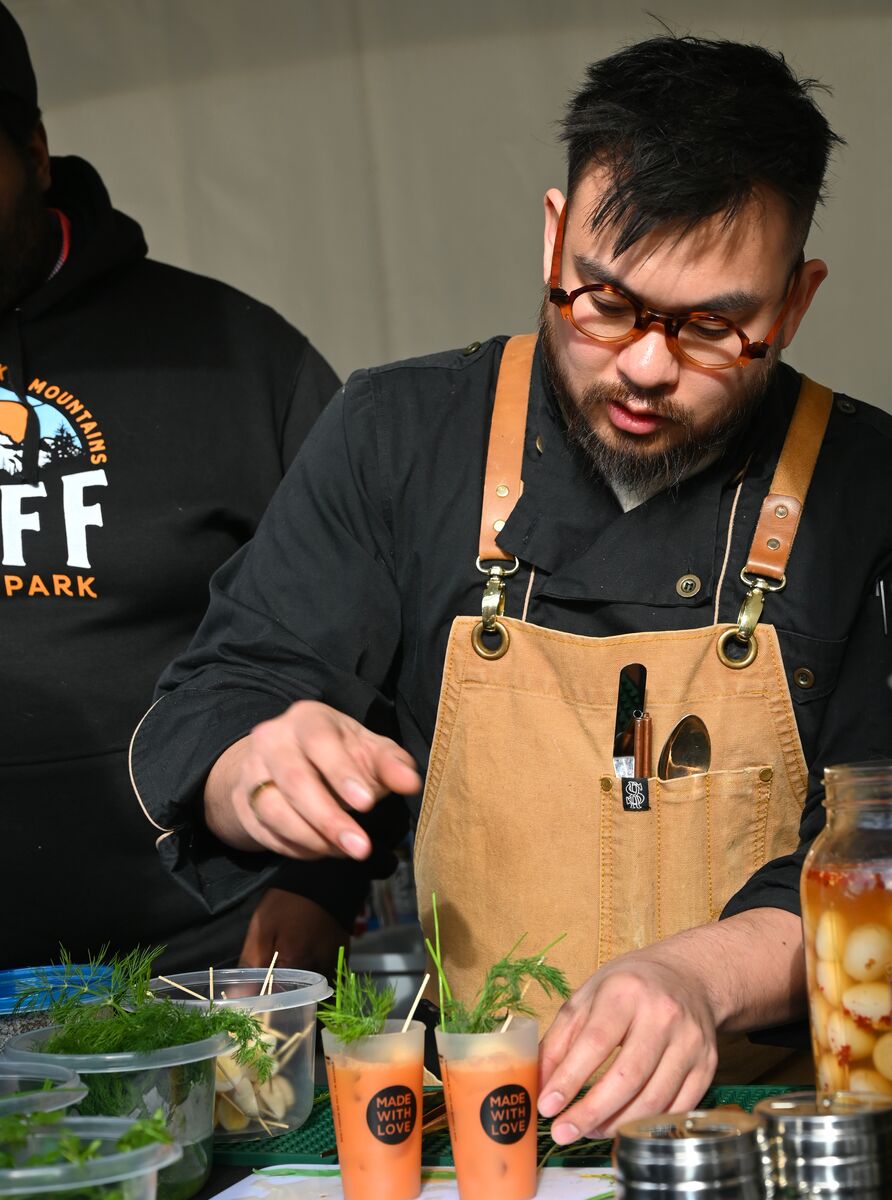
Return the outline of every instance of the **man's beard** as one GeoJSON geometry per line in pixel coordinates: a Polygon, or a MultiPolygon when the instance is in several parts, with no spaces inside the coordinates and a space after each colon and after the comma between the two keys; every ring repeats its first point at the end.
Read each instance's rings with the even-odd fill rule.
{"type": "Polygon", "coordinates": [[[635,392],[618,382],[592,382],[578,399],[573,395],[547,315],[548,299],[543,302],[539,323],[544,363],[567,425],[569,440],[579,448],[594,472],[610,485],[646,498],[657,491],[674,488],[705,461],[719,457],[735,437],[750,423],[769,389],[781,354],[777,344],[772,346],[764,360],[752,362],[743,371],[741,391],[710,424],[696,427],[688,408],[655,392],[635,392]],[[668,419],[681,429],[684,436],[668,445],[661,445],[661,430],[649,435],[634,435],[613,427],[610,445],[594,429],[591,416],[612,401],[625,405],[630,399],[647,400],[649,413],[668,419]]]}
{"type": "Polygon", "coordinates": [[[22,188],[15,201],[13,210],[6,221],[0,222],[0,312],[5,312],[41,285],[51,271],[53,242],[50,217],[33,168],[28,162],[22,188]]]}

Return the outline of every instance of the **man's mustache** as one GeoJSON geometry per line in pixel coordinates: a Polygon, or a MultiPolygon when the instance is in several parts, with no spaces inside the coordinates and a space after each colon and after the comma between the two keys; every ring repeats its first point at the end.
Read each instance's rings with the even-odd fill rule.
{"type": "Polygon", "coordinates": [[[584,391],[578,405],[581,412],[586,415],[598,408],[614,403],[627,408],[636,414],[660,417],[670,421],[684,428],[689,428],[691,424],[690,415],[683,406],[663,396],[656,396],[634,391],[615,382],[590,384],[584,391]]]}

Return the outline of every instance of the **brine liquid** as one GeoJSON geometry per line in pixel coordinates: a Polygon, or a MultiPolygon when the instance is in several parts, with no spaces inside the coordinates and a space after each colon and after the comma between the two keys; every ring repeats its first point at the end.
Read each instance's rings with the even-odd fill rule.
{"type": "Polygon", "coordinates": [[[404,1062],[371,1062],[338,1055],[326,1059],[343,1192],[347,1200],[411,1200],[421,1191],[422,1065],[421,1060],[404,1062]]]}
{"type": "Polygon", "coordinates": [[[445,1060],[440,1058],[455,1169],[461,1200],[529,1200],[537,1191],[537,1111],[538,1061],[499,1056],[445,1060]]]}
{"type": "Polygon", "coordinates": [[[805,872],[802,883],[802,902],[806,949],[810,1023],[818,1092],[829,1093],[839,1089],[892,1095],[892,862],[862,867],[812,867],[805,872]]]}

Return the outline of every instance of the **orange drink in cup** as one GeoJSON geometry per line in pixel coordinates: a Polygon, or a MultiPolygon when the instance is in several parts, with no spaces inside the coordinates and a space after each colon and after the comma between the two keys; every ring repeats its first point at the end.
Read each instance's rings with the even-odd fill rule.
{"type": "Polygon", "coordinates": [[[537,1191],[537,1140],[538,1024],[533,1018],[515,1017],[505,1032],[479,1033],[450,1033],[437,1028],[436,1036],[460,1200],[529,1200],[537,1191]]]}
{"type": "Polygon", "coordinates": [[[381,1032],[346,1043],[326,1028],[322,1035],[336,1140],[345,1200],[415,1200],[421,1188],[422,1085],[424,1026],[413,1020],[406,1032],[402,1032],[403,1021],[387,1019],[381,1032]]]}

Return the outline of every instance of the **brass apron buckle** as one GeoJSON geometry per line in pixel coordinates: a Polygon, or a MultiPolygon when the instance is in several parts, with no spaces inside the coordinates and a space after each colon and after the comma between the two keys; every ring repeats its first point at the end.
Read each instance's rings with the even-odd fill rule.
{"type": "Polygon", "coordinates": [[[736,627],[729,628],[720,635],[716,647],[718,656],[723,665],[736,670],[744,669],[753,663],[758,653],[758,642],[754,632],[762,614],[766,593],[782,590],[786,583],[785,575],[778,581],[770,581],[763,578],[750,576],[744,567],[740,574],[742,581],[749,587],[739,611],[736,627]],[[744,647],[744,652],[734,657],[728,652],[732,644],[744,647]]]}
{"type": "Polygon", "coordinates": [[[519,560],[515,557],[513,567],[507,569],[498,562],[489,568],[484,568],[478,555],[476,562],[477,570],[487,576],[482,602],[482,618],[474,627],[471,635],[472,645],[476,653],[481,657],[488,660],[495,660],[500,658],[506,653],[510,643],[510,637],[507,627],[498,619],[503,615],[505,606],[505,580],[519,570],[519,560]],[[499,639],[498,644],[492,649],[487,646],[483,639],[485,633],[497,634],[499,639]]]}

